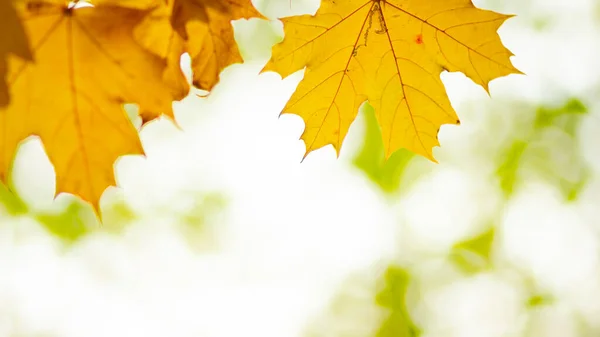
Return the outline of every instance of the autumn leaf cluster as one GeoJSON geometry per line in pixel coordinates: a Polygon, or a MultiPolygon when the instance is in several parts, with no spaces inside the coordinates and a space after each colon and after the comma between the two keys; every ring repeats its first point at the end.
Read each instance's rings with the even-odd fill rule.
{"type": "MultiPolygon", "coordinates": [[[[172,103],[188,95],[190,87],[180,67],[180,58],[185,52],[190,56],[193,74],[192,85],[209,92],[218,81],[220,72],[229,65],[242,61],[233,33],[232,20],[264,17],[254,8],[250,0],[91,0],[87,2],[66,2],[62,0],[0,0],[0,27],[4,34],[0,43],[0,150],[0,178],[7,183],[13,158],[20,142],[32,134],[40,137],[57,176],[57,193],[66,192],[78,195],[98,209],[100,196],[108,186],[115,185],[113,162],[124,154],[144,154],[138,134],[123,110],[123,103],[136,103],[144,123],[163,115],[173,118],[172,103]]],[[[496,30],[511,16],[477,8],[468,0],[323,0],[316,14],[283,18],[284,39],[273,47],[272,56],[262,71],[274,71],[285,77],[304,68],[304,77],[282,112],[300,115],[306,124],[303,135],[307,153],[331,144],[338,152],[361,104],[367,101],[373,106],[383,136],[386,158],[402,147],[433,160],[432,148],[439,145],[437,135],[442,124],[459,124],[459,119],[450,102],[440,77],[442,71],[461,72],[486,89],[492,79],[519,72],[510,62],[511,52],[503,46],[496,30]]]]}
{"type": "Polygon", "coordinates": [[[0,27],[3,34],[0,46],[0,128],[0,175],[6,184],[17,147],[22,140],[31,135],[39,136],[56,171],[56,192],[66,192],[78,195],[98,208],[99,199],[107,186],[115,185],[113,165],[117,157],[128,154],[144,154],[138,134],[123,109],[123,103],[137,103],[143,121],[147,122],[161,115],[173,117],[172,102],[182,99],[189,93],[190,87],[180,67],[181,54],[188,53],[192,61],[193,85],[209,92],[218,81],[220,70],[242,59],[235,41],[231,21],[243,18],[263,18],[249,0],[99,0],[77,3],[58,0],[23,1],[0,0],[0,27]]]}

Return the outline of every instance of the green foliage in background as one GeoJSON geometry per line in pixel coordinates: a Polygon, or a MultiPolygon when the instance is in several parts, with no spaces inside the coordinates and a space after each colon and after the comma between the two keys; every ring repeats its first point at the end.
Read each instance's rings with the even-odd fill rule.
{"type": "Polygon", "coordinates": [[[589,170],[580,153],[576,134],[581,122],[582,117],[587,113],[587,109],[580,100],[574,98],[557,107],[549,106],[542,106],[530,109],[535,112],[535,117],[526,124],[515,128],[511,139],[506,145],[499,157],[499,163],[497,171],[502,189],[506,197],[510,197],[518,186],[526,179],[532,175],[543,179],[552,185],[557,186],[563,194],[565,200],[571,201],[575,200],[589,178],[589,170]]]}
{"type": "Polygon", "coordinates": [[[385,159],[383,141],[380,127],[375,116],[373,107],[368,104],[364,104],[361,111],[365,119],[365,135],[363,145],[360,151],[354,159],[354,165],[361,170],[384,191],[388,193],[396,192],[399,189],[402,176],[405,169],[409,163],[415,156],[412,152],[402,149],[396,152],[386,161],[385,159]]]}
{"type": "MultiPolygon", "coordinates": [[[[505,105],[505,109],[515,108],[523,110],[523,115],[533,114],[534,118],[524,118],[515,124],[500,153],[495,154],[500,187],[508,201],[527,177],[534,176],[554,185],[562,192],[565,200],[575,200],[589,178],[589,170],[580,153],[577,134],[582,118],[588,112],[585,106],[579,99],[571,99],[558,106],[546,106],[532,107],[519,103],[505,105]],[[562,141],[559,146],[552,146],[557,139],[562,141]],[[568,158],[568,165],[566,170],[564,158],[568,158]]],[[[0,186],[0,201],[7,216],[26,216],[35,219],[51,233],[67,243],[71,243],[88,234],[99,230],[118,231],[139,217],[122,198],[116,198],[105,206],[103,211],[104,225],[100,227],[89,206],[74,198],[67,198],[53,211],[37,211],[15,193],[10,193],[5,186],[0,186]]],[[[391,195],[409,187],[402,183],[405,172],[417,158],[407,151],[398,151],[388,161],[384,160],[381,132],[375,118],[372,107],[366,104],[362,111],[366,128],[363,145],[355,157],[353,164],[383,191],[391,195]]],[[[384,289],[378,293],[375,299],[376,304],[389,313],[377,330],[375,337],[419,336],[420,330],[411,319],[406,306],[405,297],[410,278],[409,271],[397,266],[390,266],[383,277],[384,289]]],[[[486,226],[485,230],[471,238],[456,243],[448,254],[451,261],[466,275],[473,275],[493,269],[493,245],[496,233],[495,226],[486,226]]],[[[203,243],[202,234],[206,217],[220,212],[227,204],[220,194],[209,194],[189,197],[195,201],[190,209],[180,214],[181,229],[192,247],[203,243]]],[[[552,296],[548,294],[538,294],[532,285],[532,294],[524,305],[531,309],[552,303],[552,296]]],[[[502,109],[497,109],[494,115],[500,115],[502,109]]]]}
{"type": "Polygon", "coordinates": [[[421,335],[421,331],[413,322],[409,314],[406,303],[406,296],[410,280],[410,276],[408,272],[402,268],[397,266],[390,266],[387,270],[383,277],[385,281],[385,286],[383,290],[376,295],[376,303],[381,307],[388,309],[390,313],[388,317],[382,324],[376,333],[376,337],[416,337],[421,335]]]}
{"type": "MultiPolygon", "coordinates": [[[[510,130],[508,137],[501,138],[500,151],[492,153],[487,151],[481,152],[495,162],[499,186],[504,194],[505,201],[509,200],[524,183],[533,178],[546,182],[561,191],[566,202],[576,200],[581,190],[586,186],[590,173],[588,165],[583,159],[578,138],[578,132],[583,117],[589,112],[582,100],[571,98],[558,105],[541,105],[536,107],[524,102],[502,102],[486,113],[490,114],[486,123],[490,126],[480,132],[490,132],[487,137],[495,137],[494,125],[508,123],[510,130]],[[506,119],[505,114],[510,109],[516,109],[516,119],[506,119]]],[[[353,162],[375,184],[388,194],[400,193],[410,188],[410,184],[402,183],[406,172],[417,159],[410,153],[401,151],[393,155],[388,161],[384,160],[381,133],[372,109],[367,103],[362,110],[366,127],[363,145],[353,162]]],[[[384,278],[387,290],[377,295],[377,303],[381,307],[392,312],[389,318],[382,323],[375,337],[408,336],[418,336],[419,331],[408,315],[405,299],[410,270],[391,265],[384,278]]],[[[472,237],[456,243],[448,253],[448,258],[464,275],[471,276],[494,269],[494,244],[496,236],[496,223],[502,219],[494,218],[493,223],[485,226],[483,231],[472,237]]],[[[553,295],[537,291],[537,285],[532,283],[528,288],[531,295],[523,305],[531,310],[553,303],[553,295]]],[[[503,213],[499,210],[498,217],[503,213]]]]}
{"type": "Polygon", "coordinates": [[[459,242],[454,245],[450,254],[450,258],[464,273],[472,274],[488,270],[492,268],[491,253],[492,255],[492,246],[495,235],[495,227],[493,226],[481,234],[469,239],[459,242]]]}

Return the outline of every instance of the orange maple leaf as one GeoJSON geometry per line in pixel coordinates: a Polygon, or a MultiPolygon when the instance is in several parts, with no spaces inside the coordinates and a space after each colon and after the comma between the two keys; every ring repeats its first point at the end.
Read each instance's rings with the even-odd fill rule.
{"type": "Polygon", "coordinates": [[[30,2],[22,5],[19,11],[32,47],[35,62],[27,62],[17,57],[9,57],[7,80],[11,96],[10,104],[0,111],[0,174],[5,184],[18,144],[29,135],[39,136],[55,169],[57,178],[57,193],[66,192],[78,195],[98,209],[100,196],[107,187],[115,184],[113,165],[118,156],[129,154],[144,154],[138,134],[123,109],[123,103],[135,103],[145,110],[172,114],[172,101],[183,98],[187,93],[167,85],[161,80],[167,64],[164,60],[141,47],[133,37],[133,30],[147,16],[147,11],[104,5],[94,7],[74,8],[66,2],[54,1],[50,2],[30,2]]]}
{"type": "Polygon", "coordinates": [[[179,82],[183,76],[180,69],[180,56],[187,51],[191,58],[193,77],[193,85],[200,89],[210,91],[218,81],[220,72],[229,65],[243,61],[235,41],[232,20],[256,18],[264,18],[253,6],[251,0],[166,0],[136,29],[136,36],[140,43],[153,52],[169,61],[169,69],[165,75],[167,81],[173,83],[179,82]]]}
{"type": "Polygon", "coordinates": [[[338,153],[350,126],[357,114],[359,106],[367,100],[373,105],[384,140],[386,158],[400,148],[405,148],[433,160],[432,148],[439,145],[437,134],[442,124],[458,124],[459,120],[449,100],[440,76],[441,71],[462,72],[487,90],[490,80],[513,73],[521,73],[510,62],[511,52],[502,45],[496,30],[511,16],[475,8],[470,0],[323,0],[320,8],[315,15],[296,16],[283,19],[285,37],[282,42],[274,46],[272,57],[262,71],[275,71],[284,77],[306,67],[304,76],[282,113],[293,113],[302,117],[306,124],[302,137],[307,146],[305,155],[331,143],[338,153]]]}

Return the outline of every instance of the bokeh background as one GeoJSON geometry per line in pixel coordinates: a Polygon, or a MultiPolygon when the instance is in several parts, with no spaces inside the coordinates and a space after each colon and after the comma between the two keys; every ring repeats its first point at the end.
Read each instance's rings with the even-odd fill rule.
{"type": "MultiPolygon", "coordinates": [[[[442,74],[453,104],[461,118],[462,126],[444,126],[440,133],[441,147],[434,150],[439,165],[401,150],[385,163],[379,130],[370,106],[364,105],[337,159],[332,148],[317,150],[300,163],[305,148],[299,137],[304,127],[298,116],[277,116],[302,76],[300,72],[284,80],[274,73],[258,74],[270,55],[270,47],[283,37],[278,17],[316,11],[317,0],[255,0],[255,5],[273,21],[235,21],[236,37],[247,63],[226,68],[216,89],[207,98],[197,91],[175,106],[178,128],[168,119],[155,120],[140,131],[147,157],[123,156],[115,166],[119,188],[108,189],[101,202],[104,223],[100,225],[89,206],[66,194],[54,199],[54,172],[38,139],[24,141],[16,159],[12,185],[17,195],[0,188],[0,336],[20,337],[173,336],[354,337],[456,336],[465,337],[525,336],[538,337],[600,336],[600,38],[600,0],[474,0],[479,7],[516,15],[499,30],[504,44],[516,54],[512,62],[528,76],[509,76],[490,83],[491,97],[460,73],[442,74]]],[[[136,126],[141,124],[134,105],[126,108],[136,126]]],[[[187,71],[188,59],[181,60],[187,71]]]]}

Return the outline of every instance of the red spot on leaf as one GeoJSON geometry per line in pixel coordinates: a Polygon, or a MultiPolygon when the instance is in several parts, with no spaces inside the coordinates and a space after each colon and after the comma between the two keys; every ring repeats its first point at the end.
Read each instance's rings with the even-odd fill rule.
{"type": "Polygon", "coordinates": [[[418,34],[415,40],[415,42],[418,44],[423,44],[423,38],[422,34],[418,34]]]}

